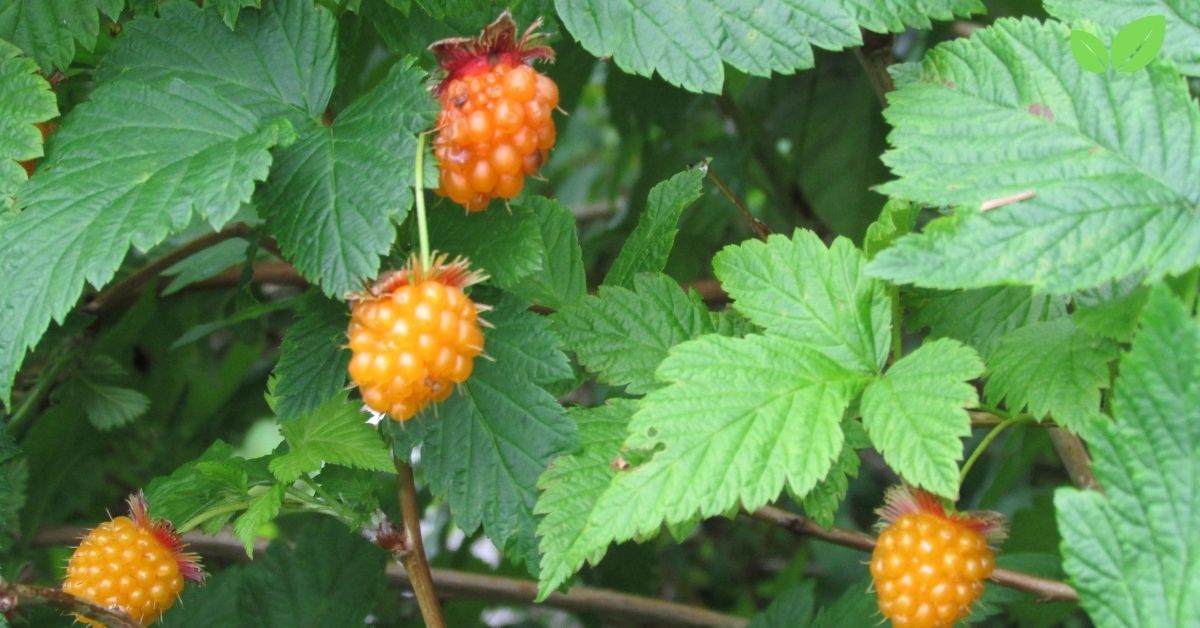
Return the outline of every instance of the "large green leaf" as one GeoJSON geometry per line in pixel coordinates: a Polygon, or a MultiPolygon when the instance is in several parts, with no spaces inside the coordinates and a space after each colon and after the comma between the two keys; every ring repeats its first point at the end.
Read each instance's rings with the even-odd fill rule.
{"type": "Polygon", "coordinates": [[[274,409],[278,417],[284,421],[309,413],[336,396],[345,388],[349,353],[344,347],[348,322],[348,309],[345,304],[327,299],[313,290],[298,306],[295,319],[281,343],[279,360],[273,372],[274,379],[270,391],[274,401],[274,409]]]}
{"type": "Polygon", "coordinates": [[[30,60],[21,56],[20,50],[0,39],[0,212],[9,209],[13,203],[17,188],[26,181],[26,172],[15,162],[37,158],[42,155],[42,139],[39,131],[33,124],[50,119],[57,115],[56,99],[47,82],[37,74],[37,66],[30,60]]]}
{"type": "Polygon", "coordinates": [[[860,25],[877,30],[902,31],[906,25],[928,27],[929,18],[946,19],[983,9],[978,0],[888,0],[882,3],[859,0],[685,0],[670,2],[643,2],[636,0],[556,0],[557,13],[567,28],[590,53],[612,58],[623,71],[648,77],[656,71],[668,82],[694,92],[720,92],[724,79],[725,62],[751,75],[767,76],[773,73],[788,73],[813,66],[813,46],[833,50],[861,44],[860,25]]]}
{"type": "Polygon", "coordinates": [[[738,505],[751,511],[776,498],[785,486],[795,495],[806,495],[829,471],[843,446],[842,415],[870,376],[849,370],[808,346],[786,337],[753,335],[741,339],[710,335],[675,346],[658,371],[658,376],[672,384],[648,394],[640,411],[633,417],[625,447],[655,452],[648,462],[619,474],[588,514],[587,520],[558,572],[541,580],[542,593],[555,589],[570,572],[601,555],[608,544],[655,533],[663,523],[681,523],[721,514],[738,505]]]}
{"type": "Polygon", "coordinates": [[[928,29],[932,27],[931,20],[952,20],[956,17],[965,17],[972,14],[985,12],[985,5],[979,0],[841,0],[842,4],[851,8],[863,28],[879,32],[903,32],[907,26],[919,29],[928,29]]]}
{"type": "Polygon", "coordinates": [[[236,27],[239,15],[242,9],[248,7],[252,7],[256,8],[260,7],[262,0],[213,0],[210,4],[216,7],[225,23],[232,29],[236,27]]]}
{"type": "Polygon", "coordinates": [[[541,197],[533,197],[524,201],[524,208],[532,213],[541,231],[542,246],[540,268],[514,286],[513,292],[537,304],[557,309],[573,304],[586,295],[587,291],[586,279],[575,219],[569,210],[557,202],[541,197]]]}
{"type": "Polygon", "coordinates": [[[802,341],[849,368],[874,372],[881,368],[887,358],[891,336],[891,307],[883,283],[863,275],[865,259],[849,240],[838,237],[828,249],[813,232],[797,230],[791,239],[774,234],[765,242],[754,240],[723,249],[713,260],[714,272],[734,301],[735,308],[769,331],[802,341]]]}
{"type": "Polygon", "coordinates": [[[884,160],[900,178],[882,187],[886,193],[933,205],[964,205],[958,215],[927,226],[925,234],[904,237],[870,263],[870,273],[895,281],[939,288],[967,288],[1010,283],[1029,284],[1051,293],[1065,293],[1144,271],[1150,278],[1186,270],[1200,260],[1200,154],[1200,105],[1189,96],[1187,84],[1169,64],[1156,63],[1136,72],[1095,74],[1083,70],[1073,59],[1068,44],[1069,29],[1060,23],[1004,19],[970,37],[942,44],[927,54],[921,66],[898,69],[899,89],[890,95],[886,116],[895,128],[884,160]],[[1025,191],[1035,191],[1035,197],[984,212],[977,209],[983,202],[1025,191]]]}
{"type": "Polygon", "coordinates": [[[701,184],[704,174],[698,167],[680,173],[654,186],[648,194],[646,207],[634,231],[630,234],[604,280],[605,285],[633,288],[636,274],[661,272],[665,267],[678,230],[677,225],[683,210],[700,197],[702,190],[701,184]]]}
{"type": "Polygon", "coordinates": [[[295,482],[302,475],[319,470],[326,463],[378,471],[393,471],[393,466],[390,451],[376,431],[366,423],[366,416],[359,405],[340,396],[327,402],[309,414],[283,424],[280,431],[288,445],[288,451],[270,461],[270,471],[283,483],[295,482]]]}
{"type": "Polygon", "coordinates": [[[633,291],[620,287],[600,287],[597,296],[587,297],[574,306],[562,310],[553,316],[554,328],[568,348],[576,352],[581,363],[589,370],[599,375],[602,381],[615,385],[627,385],[630,392],[643,393],[659,385],[653,374],[671,347],[683,341],[716,331],[713,320],[703,302],[696,293],[685,293],[676,281],[665,275],[646,275],[636,277],[633,291]]]}
{"type": "Polygon", "coordinates": [[[1062,488],[1054,495],[1065,569],[1080,594],[1081,603],[1098,626],[1181,626],[1193,624],[1200,615],[1200,421],[1196,421],[1196,410],[1200,405],[1200,326],[1165,288],[1152,292],[1131,351],[1122,357],[1113,400],[1114,420],[1098,419],[1090,444],[1095,475],[1104,493],[1062,488]]]}
{"type": "Polygon", "coordinates": [[[430,239],[436,249],[454,256],[462,255],[469,259],[473,268],[486,271],[496,286],[507,289],[514,287],[527,277],[542,269],[545,253],[542,246],[542,236],[537,214],[524,207],[513,207],[511,214],[501,210],[478,213],[468,213],[455,203],[443,202],[431,208],[428,218],[430,239]]]}
{"type": "Polygon", "coordinates": [[[47,72],[57,69],[65,69],[74,59],[77,42],[89,50],[95,46],[100,28],[99,11],[114,19],[119,17],[124,0],[0,0],[0,37],[16,44],[40,65],[47,72]]]}
{"type": "MultiPolygon", "coordinates": [[[[545,515],[537,527],[541,558],[539,579],[544,583],[565,581],[579,566],[575,547],[592,511],[618,472],[614,463],[619,456],[621,444],[626,439],[628,422],[635,409],[633,400],[618,399],[598,407],[574,410],[570,414],[579,426],[580,452],[557,458],[537,481],[541,492],[535,507],[535,514],[545,515]]],[[[543,600],[553,591],[554,587],[540,586],[538,599],[543,600]]],[[[603,553],[603,547],[593,556],[585,556],[584,560],[598,560],[603,553]]]]}
{"type": "Polygon", "coordinates": [[[996,350],[1002,337],[1011,330],[1042,320],[1050,320],[1064,316],[1066,312],[1065,299],[1033,294],[1029,288],[1006,286],[958,291],[940,291],[926,290],[907,292],[907,304],[910,311],[909,323],[913,331],[928,327],[930,338],[949,337],[972,346],[986,359],[996,350]]]}
{"type": "Polygon", "coordinates": [[[813,45],[836,50],[862,43],[853,14],[836,0],[803,3],[796,0],[777,0],[766,3],[750,0],[685,1],[644,3],[633,0],[556,0],[557,13],[571,33],[588,51],[598,56],[612,57],[618,67],[627,72],[649,77],[655,70],[668,82],[696,92],[719,92],[724,82],[724,62],[753,75],[766,76],[772,73],[786,73],[813,66],[813,45]]]}
{"type": "Polygon", "coordinates": [[[1019,412],[1027,406],[1030,414],[1039,419],[1052,414],[1056,421],[1077,433],[1082,433],[1088,420],[1100,410],[1101,389],[1108,387],[1109,377],[1108,363],[1117,357],[1117,344],[1092,335],[1076,326],[1069,317],[1052,321],[1036,323],[1010,332],[1003,337],[996,352],[989,361],[989,375],[984,392],[989,402],[995,406],[1003,400],[1011,411],[1019,412]]]}
{"type": "Polygon", "coordinates": [[[883,377],[872,382],[864,392],[861,403],[864,425],[872,442],[892,468],[910,484],[923,487],[938,495],[950,498],[957,498],[959,481],[957,461],[962,457],[962,437],[970,435],[971,425],[966,409],[977,403],[977,392],[969,380],[984,374],[984,364],[974,350],[951,339],[940,339],[926,343],[891,366],[883,377]]]}
{"type": "Polygon", "coordinates": [[[162,8],[160,18],[146,17],[131,21],[96,73],[102,82],[121,77],[146,82],[171,77],[210,88],[260,117],[288,116],[299,130],[322,116],[334,87],[336,52],[335,24],[331,15],[314,3],[289,0],[264,0],[262,11],[243,11],[236,31],[231,31],[215,12],[200,9],[192,2],[174,2],[162,8]]]}
{"type": "Polygon", "coordinates": [[[237,625],[249,628],[352,626],[365,624],[385,584],[383,573],[389,559],[388,554],[332,518],[322,517],[311,522],[301,530],[293,548],[283,540],[273,542],[264,556],[242,571],[243,582],[238,599],[237,625]]]}
{"type": "Polygon", "coordinates": [[[575,448],[578,438],[576,426],[551,394],[541,385],[570,375],[569,366],[542,317],[527,311],[527,302],[506,298],[487,317],[496,326],[485,335],[485,350],[495,361],[476,358],[473,375],[448,400],[423,412],[416,419],[424,429],[421,464],[434,493],[447,495],[456,524],[470,534],[482,525],[487,536],[499,547],[516,546],[512,557],[525,560],[532,570],[537,564],[536,520],[533,513],[537,479],[554,458],[575,448]]]}
{"type": "Polygon", "coordinates": [[[413,176],[417,133],[431,124],[438,105],[423,88],[424,72],[405,64],[397,64],[380,84],[340,114],[331,127],[314,126],[302,134],[299,140],[278,154],[272,174],[256,199],[283,252],[303,275],[318,284],[327,295],[338,297],[360,288],[379,272],[380,256],[388,254],[396,235],[395,223],[402,222],[413,201],[409,182],[413,176]]]}
{"type": "Polygon", "coordinates": [[[1065,21],[1076,22],[1090,21],[1107,27],[1114,32],[1136,19],[1156,15],[1165,17],[1167,34],[1163,42],[1161,54],[1175,62],[1184,73],[1194,76],[1200,76],[1200,8],[1193,0],[1046,0],[1045,7],[1048,13],[1065,21]]]}
{"type": "Polygon", "coordinates": [[[264,125],[243,107],[226,101],[208,89],[174,79],[165,83],[145,84],[124,81],[100,87],[67,118],[52,141],[55,147],[35,178],[22,188],[19,203],[25,211],[0,225],[0,271],[9,286],[0,293],[0,399],[7,401],[17,366],[54,317],[61,320],[77,299],[85,281],[100,287],[111,279],[131,245],[146,250],[162,241],[169,233],[184,228],[197,213],[216,228],[228,221],[252,193],[255,181],[265,179],[271,160],[270,148],[291,138],[293,130],[283,119],[264,125]]]}

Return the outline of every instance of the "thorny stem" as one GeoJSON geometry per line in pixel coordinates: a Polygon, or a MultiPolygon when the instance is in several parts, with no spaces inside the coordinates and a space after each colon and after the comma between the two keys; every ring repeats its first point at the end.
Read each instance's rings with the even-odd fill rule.
{"type": "Polygon", "coordinates": [[[431,258],[426,211],[423,175],[424,171],[424,151],[427,132],[419,134],[416,148],[414,178],[414,194],[418,225],[420,260],[422,269],[430,269],[431,258]]]}
{"type": "Polygon", "coordinates": [[[1051,441],[1074,485],[1078,488],[1086,490],[1102,490],[1092,471],[1090,457],[1080,438],[1063,428],[1055,427],[1048,430],[1051,441]]]}
{"type": "MultiPolygon", "coordinates": [[[[870,552],[875,547],[875,538],[869,535],[835,527],[826,529],[805,517],[770,506],[765,506],[749,514],[754,518],[786,529],[799,536],[808,536],[839,545],[870,552]]],[[[1033,594],[1040,601],[1078,601],[1078,594],[1071,586],[1064,582],[1047,579],[1021,572],[997,568],[990,577],[992,581],[1003,586],[1033,594]]]]}
{"type": "Polygon", "coordinates": [[[95,621],[110,628],[141,628],[141,624],[123,612],[106,608],[88,600],[83,599],[55,588],[13,583],[0,579],[0,617],[17,609],[21,606],[50,605],[95,621]]]}
{"type": "Polygon", "coordinates": [[[995,438],[997,438],[1001,432],[1015,424],[1025,420],[1023,416],[1019,416],[1005,419],[993,427],[981,441],[963,465],[960,472],[960,484],[964,481],[972,467],[995,438]]]}
{"type": "Polygon", "coordinates": [[[427,628],[442,628],[446,626],[424,549],[420,526],[420,514],[417,503],[417,496],[412,467],[395,456],[394,463],[398,474],[397,481],[406,546],[397,553],[409,577],[421,613],[427,628]]]}
{"type": "Polygon", "coordinates": [[[891,304],[892,324],[892,352],[889,360],[889,364],[899,361],[902,357],[903,347],[902,327],[903,323],[903,306],[900,299],[899,286],[891,286],[889,289],[889,296],[891,304]]]}
{"type": "Polygon", "coordinates": [[[73,351],[69,349],[53,358],[46,369],[38,375],[38,379],[32,390],[25,397],[7,421],[7,432],[15,438],[19,436],[25,428],[25,423],[31,420],[42,401],[49,393],[62,370],[73,361],[73,351]]]}
{"type": "Polygon", "coordinates": [[[770,229],[762,222],[755,218],[743,201],[727,187],[721,179],[717,176],[710,163],[702,162],[699,166],[705,174],[730,201],[735,205],[754,233],[761,240],[765,240],[771,233],[770,229]]]}
{"type": "Polygon", "coordinates": [[[220,231],[199,237],[179,247],[150,262],[141,268],[96,294],[85,306],[85,310],[94,314],[100,314],[115,307],[119,307],[141,292],[144,287],[162,272],[180,261],[226,240],[250,235],[252,231],[249,226],[239,223],[226,228],[220,231]]]}
{"type": "Polygon", "coordinates": [[[896,62],[891,51],[893,38],[889,35],[882,35],[863,30],[863,45],[853,49],[857,59],[863,67],[881,105],[887,107],[886,94],[894,89],[894,83],[888,71],[888,67],[896,62]]]}

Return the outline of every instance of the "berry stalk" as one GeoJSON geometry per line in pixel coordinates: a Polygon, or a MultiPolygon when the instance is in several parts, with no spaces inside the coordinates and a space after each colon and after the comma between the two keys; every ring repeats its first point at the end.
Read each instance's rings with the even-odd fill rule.
{"type": "Polygon", "coordinates": [[[427,269],[431,268],[431,257],[425,204],[423,178],[424,170],[424,151],[427,132],[422,132],[418,137],[415,159],[414,188],[414,195],[418,224],[419,250],[421,267],[427,269]]]}

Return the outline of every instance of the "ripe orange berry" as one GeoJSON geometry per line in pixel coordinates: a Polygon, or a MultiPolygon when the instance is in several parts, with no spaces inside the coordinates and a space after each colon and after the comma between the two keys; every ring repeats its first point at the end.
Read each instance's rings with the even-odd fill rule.
{"type": "MultiPolygon", "coordinates": [[[[69,560],[66,579],[62,587],[64,591],[102,606],[119,608],[144,626],[152,623],[174,604],[184,585],[184,579],[202,583],[205,577],[196,555],[184,552],[182,541],[168,521],[148,519],[145,499],[140,492],[129,498],[130,517],[117,517],[96,527],[85,536],[69,560]]],[[[79,622],[99,626],[96,622],[77,616],[79,622]]]]}
{"type": "Polygon", "coordinates": [[[542,36],[535,31],[542,21],[535,22],[518,41],[515,24],[507,10],[477,38],[456,38],[439,41],[431,46],[447,76],[435,90],[442,107],[437,123],[438,134],[434,141],[434,151],[439,163],[440,177],[436,193],[453,200],[472,212],[484,210],[493,198],[513,199],[523,189],[524,177],[537,173],[557,139],[551,112],[558,106],[558,88],[552,80],[531,67],[528,62],[537,59],[553,60],[553,50],[537,43],[542,36]]]}
{"type": "Polygon", "coordinates": [[[405,269],[386,274],[366,294],[355,296],[348,334],[352,355],[349,365],[349,374],[361,392],[365,405],[398,421],[406,421],[431,403],[443,401],[452,393],[454,385],[465,382],[472,373],[474,360],[482,351],[484,340],[477,314],[486,307],[475,304],[462,289],[483,280],[482,274],[470,272],[467,261],[460,259],[448,264],[441,255],[427,271],[414,259],[405,269]]]}
{"type": "Polygon", "coordinates": [[[1003,526],[999,515],[992,513],[946,513],[936,497],[923,491],[900,486],[889,490],[882,513],[884,527],[877,540],[870,564],[880,612],[897,627],[928,628],[948,628],[970,614],[972,605],[983,593],[985,580],[991,575],[995,565],[994,554],[987,542],[1003,537],[1003,526]]]}

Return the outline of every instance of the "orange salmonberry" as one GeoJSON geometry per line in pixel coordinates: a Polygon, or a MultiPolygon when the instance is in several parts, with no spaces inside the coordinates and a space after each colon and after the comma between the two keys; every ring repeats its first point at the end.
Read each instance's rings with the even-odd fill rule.
{"type": "MultiPolygon", "coordinates": [[[[41,131],[43,143],[47,140],[52,133],[57,129],[58,125],[57,121],[49,121],[36,123],[37,128],[41,131]]],[[[38,159],[23,161],[19,162],[26,172],[28,176],[32,176],[35,169],[38,163],[38,159]]]]}
{"type": "Polygon", "coordinates": [[[525,177],[536,173],[544,163],[557,137],[551,113],[558,105],[558,89],[553,80],[535,70],[528,62],[535,59],[553,60],[553,50],[537,43],[542,36],[535,31],[542,21],[535,22],[518,41],[515,24],[507,10],[477,38],[456,38],[439,41],[431,46],[445,75],[435,90],[442,107],[437,122],[438,134],[434,141],[434,151],[439,163],[440,177],[436,193],[453,200],[472,212],[483,211],[493,198],[511,199],[522,191],[525,177]]]}
{"type": "Polygon", "coordinates": [[[474,360],[482,351],[484,341],[478,313],[487,308],[476,304],[464,293],[463,288],[483,280],[483,275],[470,271],[467,261],[460,259],[445,264],[445,256],[439,256],[427,270],[414,260],[404,269],[384,275],[366,294],[353,296],[352,314],[348,334],[352,355],[349,365],[350,377],[360,389],[365,406],[398,421],[408,420],[432,402],[444,401],[452,392],[454,385],[466,381],[472,373],[474,360]]]}
{"type": "MultiPolygon", "coordinates": [[[[144,498],[140,492],[129,498],[130,516],[116,517],[90,531],[82,540],[69,560],[66,579],[62,588],[66,592],[105,607],[120,609],[144,626],[152,623],[174,604],[184,585],[184,579],[202,583],[205,577],[196,555],[183,551],[183,543],[169,522],[149,519],[144,498]]],[[[100,625],[93,621],[77,616],[78,620],[91,625],[100,625]]]]}
{"type": "Polygon", "coordinates": [[[972,606],[984,591],[984,582],[995,568],[994,552],[987,544],[1003,537],[1003,525],[999,515],[992,513],[946,513],[935,496],[920,490],[900,486],[890,489],[881,512],[883,529],[878,538],[870,564],[880,612],[897,627],[928,628],[947,628],[970,614],[972,606]]]}

